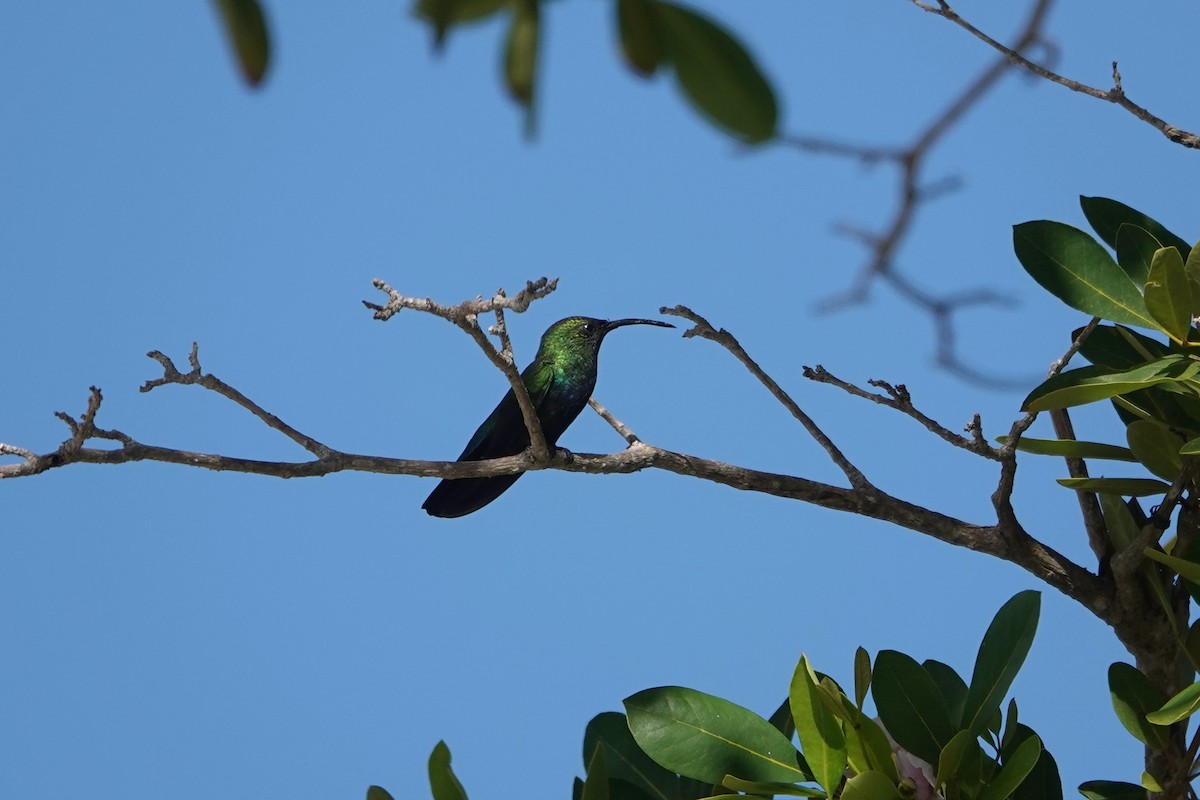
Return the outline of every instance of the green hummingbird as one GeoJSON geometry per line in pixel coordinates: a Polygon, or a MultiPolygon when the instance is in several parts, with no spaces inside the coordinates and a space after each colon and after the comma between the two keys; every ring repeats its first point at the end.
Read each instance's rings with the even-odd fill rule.
{"type": "MultiPolygon", "coordinates": [[[[650,325],[674,328],[670,323],[645,319],[606,320],[576,316],[557,321],[543,334],[536,356],[521,376],[537,414],[546,443],[553,450],[558,439],[578,416],[591,396],[597,379],[598,352],[606,335],[617,328],[630,325],[650,325]]],[[[511,388],[467,443],[458,461],[477,461],[519,454],[529,447],[529,435],[514,393],[511,388]]],[[[449,518],[467,515],[489,504],[512,485],[523,473],[482,478],[443,479],[421,506],[432,516],[449,518]]]]}

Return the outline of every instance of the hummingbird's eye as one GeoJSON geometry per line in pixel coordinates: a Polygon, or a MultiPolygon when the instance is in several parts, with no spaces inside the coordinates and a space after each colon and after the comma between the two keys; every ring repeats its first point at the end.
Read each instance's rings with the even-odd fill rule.
{"type": "Polygon", "coordinates": [[[593,324],[590,322],[584,322],[581,327],[582,327],[582,333],[589,334],[593,332],[594,328],[593,324]]]}

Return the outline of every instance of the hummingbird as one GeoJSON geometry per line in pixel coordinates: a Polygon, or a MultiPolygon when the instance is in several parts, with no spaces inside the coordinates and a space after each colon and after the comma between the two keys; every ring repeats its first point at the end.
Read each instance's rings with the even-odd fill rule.
{"type": "MultiPolygon", "coordinates": [[[[553,450],[558,439],[581,412],[592,394],[597,378],[598,351],[606,335],[617,328],[630,325],[649,325],[673,328],[669,323],[645,319],[606,320],[576,316],[557,321],[543,334],[536,356],[521,376],[539,420],[546,443],[553,450]]],[[[520,454],[530,445],[530,438],[514,393],[511,388],[467,443],[458,461],[475,461],[520,454]]],[[[523,473],[481,478],[443,479],[421,506],[431,516],[449,518],[467,515],[489,504],[510,487],[523,473]]]]}

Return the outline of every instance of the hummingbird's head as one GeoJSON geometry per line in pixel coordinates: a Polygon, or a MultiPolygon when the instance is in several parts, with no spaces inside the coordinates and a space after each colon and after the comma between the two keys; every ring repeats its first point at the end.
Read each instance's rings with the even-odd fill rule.
{"type": "Polygon", "coordinates": [[[595,357],[604,338],[609,332],[623,326],[639,324],[673,328],[671,324],[655,320],[635,319],[606,320],[579,316],[566,318],[553,324],[542,337],[540,352],[574,356],[595,357]]]}

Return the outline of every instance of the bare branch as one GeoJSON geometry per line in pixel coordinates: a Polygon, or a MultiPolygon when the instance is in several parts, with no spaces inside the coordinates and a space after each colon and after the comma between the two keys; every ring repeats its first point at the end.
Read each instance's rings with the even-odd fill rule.
{"type": "Polygon", "coordinates": [[[490,299],[485,300],[481,297],[451,306],[440,305],[428,298],[415,298],[403,296],[382,280],[374,278],[373,285],[389,297],[388,303],[383,306],[363,301],[367,308],[373,310],[375,319],[386,321],[405,308],[432,314],[448,320],[470,335],[487,357],[507,378],[517,400],[530,440],[530,449],[537,463],[542,464],[549,462],[551,455],[536,411],[520,373],[516,368],[503,314],[506,309],[522,314],[531,303],[552,293],[557,288],[557,279],[544,278],[527,282],[526,287],[509,299],[502,288],[490,299]],[[503,347],[499,350],[490,342],[478,323],[478,315],[487,313],[496,314],[497,321],[492,330],[499,336],[503,347]]]}
{"type": "Polygon", "coordinates": [[[1158,130],[1170,140],[1189,148],[1200,148],[1200,136],[1175,127],[1129,99],[1122,88],[1121,77],[1116,61],[1112,62],[1113,87],[1107,90],[1101,90],[1063,76],[1031,61],[1019,52],[1020,48],[1009,48],[991,37],[963,18],[946,3],[940,0],[936,6],[920,0],[911,0],[917,7],[948,20],[967,31],[999,52],[1008,60],[1035,75],[1079,93],[1116,104],[1158,130]]]}
{"type": "Polygon", "coordinates": [[[999,460],[999,452],[985,441],[981,430],[982,424],[978,414],[974,415],[972,421],[963,429],[973,434],[970,438],[953,432],[920,411],[913,405],[907,388],[902,384],[894,386],[884,381],[873,379],[868,381],[869,385],[883,390],[885,394],[871,392],[834,376],[818,364],[815,368],[803,367],[803,375],[811,380],[835,386],[852,395],[895,409],[917,421],[928,430],[952,445],[992,460],[999,460]]]}
{"type": "Polygon", "coordinates": [[[593,397],[587,401],[593,410],[622,436],[628,444],[632,445],[641,441],[631,430],[618,420],[601,404],[593,397]]]}
{"type": "Polygon", "coordinates": [[[662,307],[659,313],[685,318],[695,326],[684,333],[685,339],[698,336],[715,342],[731,352],[771,393],[801,424],[815,441],[824,449],[831,459],[843,472],[853,488],[866,490],[873,487],[860,470],[849,461],[840,450],[798,405],[746,352],[734,336],[724,329],[715,330],[708,321],[685,306],[679,305],[672,308],[662,307]]]}

